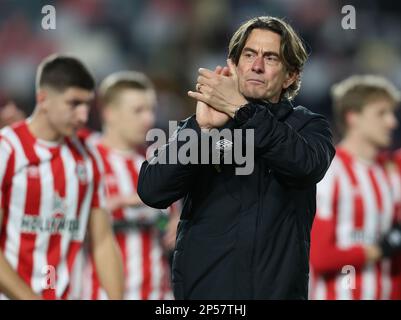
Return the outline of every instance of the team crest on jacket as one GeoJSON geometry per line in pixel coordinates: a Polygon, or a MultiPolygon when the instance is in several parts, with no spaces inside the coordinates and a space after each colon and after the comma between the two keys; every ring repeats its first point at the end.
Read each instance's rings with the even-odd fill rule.
{"type": "Polygon", "coordinates": [[[76,171],[78,178],[81,184],[82,183],[86,183],[88,178],[86,167],[84,162],[80,161],[78,163],[77,161],[76,171]]]}

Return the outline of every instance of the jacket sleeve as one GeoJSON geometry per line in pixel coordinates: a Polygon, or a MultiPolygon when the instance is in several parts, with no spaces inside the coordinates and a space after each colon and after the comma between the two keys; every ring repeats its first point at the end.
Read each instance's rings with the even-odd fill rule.
{"type": "Polygon", "coordinates": [[[343,267],[350,264],[359,270],[366,264],[366,259],[363,247],[360,245],[355,245],[348,248],[343,248],[339,246],[336,232],[337,228],[337,224],[338,210],[341,206],[341,195],[338,180],[336,176],[335,169],[332,165],[324,178],[317,186],[317,207],[316,216],[314,220],[311,235],[311,264],[315,273],[320,274],[324,274],[337,273],[341,272],[343,267]]]}
{"type": "Polygon", "coordinates": [[[165,209],[176,201],[185,196],[194,180],[193,179],[199,169],[196,163],[181,164],[177,159],[178,151],[183,144],[189,144],[188,148],[192,147],[199,148],[199,143],[202,132],[198,125],[194,116],[183,121],[179,124],[177,129],[167,144],[157,149],[154,156],[148,160],[144,161],[141,167],[138,182],[138,194],[144,203],[151,207],[165,209]],[[191,131],[196,134],[196,141],[194,139],[187,141],[184,129],[192,129],[191,131]]]}
{"type": "Polygon", "coordinates": [[[256,112],[254,116],[241,128],[246,129],[254,129],[254,138],[255,156],[264,158],[279,180],[290,186],[301,186],[315,184],[321,180],[329,167],[332,160],[335,154],[335,150],[332,141],[332,136],[329,124],[324,117],[316,114],[308,113],[301,116],[305,117],[305,123],[301,129],[297,131],[287,123],[277,120],[268,109],[264,108],[256,112]]]}

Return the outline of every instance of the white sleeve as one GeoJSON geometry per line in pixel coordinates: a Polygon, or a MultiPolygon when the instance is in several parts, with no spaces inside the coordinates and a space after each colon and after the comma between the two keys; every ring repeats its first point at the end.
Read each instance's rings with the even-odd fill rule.
{"type": "Polygon", "coordinates": [[[333,207],[334,201],[338,201],[335,198],[335,190],[338,178],[337,176],[336,163],[335,159],[334,159],[326,174],[322,180],[317,184],[316,210],[316,217],[317,217],[323,220],[329,220],[333,218],[333,207]]]}

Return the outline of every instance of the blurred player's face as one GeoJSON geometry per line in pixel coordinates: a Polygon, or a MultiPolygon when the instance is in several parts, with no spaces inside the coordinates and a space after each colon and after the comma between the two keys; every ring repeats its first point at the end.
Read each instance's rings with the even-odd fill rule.
{"type": "Polygon", "coordinates": [[[288,72],[281,61],[280,54],[280,50],[281,36],[268,30],[260,29],[254,29],[251,32],[242,51],[237,67],[237,71],[239,80],[239,87],[242,94],[246,97],[251,98],[268,100],[275,103],[279,101],[282,90],[285,89],[295,81],[296,74],[288,72]]]}
{"type": "Polygon", "coordinates": [[[387,99],[378,99],[368,103],[362,110],[361,112],[349,114],[349,121],[350,129],[354,131],[359,136],[376,147],[379,148],[385,148],[391,145],[393,131],[398,125],[395,113],[395,109],[394,102],[387,99]]]}
{"type": "Polygon", "coordinates": [[[24,112],[19,109],[18,108],[14,102],[9,102],[5,105],[0,107],[0,128],[6,126],[10,125],[25,118],[25,116],[24,112]]]}
{"type": "Polygon", "coordinates": [[[42,104],[42,109],[46,114],[47,123],[52,130],[60,137],[66,137],[74,135],[78,129],[84,126],[88,119],[90,104],[94,96],[93,92],[83,89],[72,87],[62,92],[55,91],[50,89],[46,91],[46,97],[42,104]]]}
{"type": "Polygon", "coordinates": [[[133,147],[145,144],[145,138],[148,131],[153,127],[155,120],[154,110],[155,108],[155,97],[154,92],[149,90],[126,89],[120,92],[113,105],[106,109],[105,120],[105,124],[108,130],[114,131],[123,142],[133,147]]]}

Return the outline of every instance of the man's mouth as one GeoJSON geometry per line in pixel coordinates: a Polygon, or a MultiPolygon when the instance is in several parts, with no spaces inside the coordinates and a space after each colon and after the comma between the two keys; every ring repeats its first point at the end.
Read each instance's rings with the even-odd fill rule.
{"type": "Polygon", "coordinates": [[[248,79],[247,82],[250,82],[248,83],[259,85],[264,84],[264,81],[257,79],[248,79]]]}

